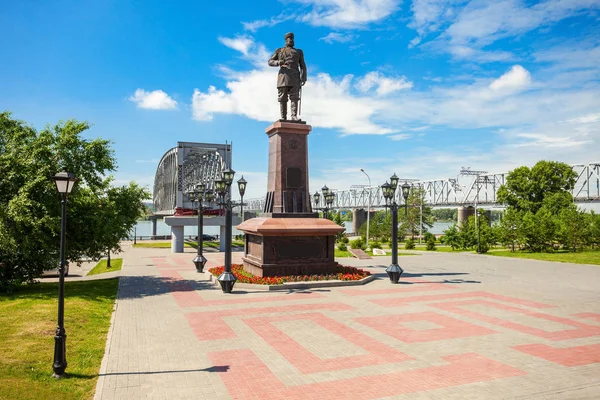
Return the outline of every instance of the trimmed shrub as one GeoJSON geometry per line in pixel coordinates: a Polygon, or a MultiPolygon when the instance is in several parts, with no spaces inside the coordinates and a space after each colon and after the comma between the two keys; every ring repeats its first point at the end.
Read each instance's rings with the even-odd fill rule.
{"type": "Polygon", "coordinates": [[[430,237],[426,244],[426,250],[431,251],[432,251],[436,250],[435,239],[430,237]]]}
{"type": "Polygon", "coordinates": [[[346,236],[344,236],[341,240],[342,243],[348,244],[349,242],[349,238],[346,236]]]}
{"type": "Polygon", "coordinates": [[[357,238],[357,239],[350,241],[350,247],[353,249],[360,249],[364,250],[366,247],[366,246],[362,238],[357,238]]]}
{"type": "Polygon", "coordinates": [[[339,243],[337,247],[339,249],[337,250],[343,251],[347,251],[348,249],[346,243],[342,243],[344,242],[340,243],[339,243]]]}
{"type": "Polygon", "coordinates": [[[431,239],[435,243],[436,240],[435,235],[430,232],[425,232],[423,236],[423,238],[426,243],[430,241],[431,239]]]}
{"type": "Polygon", "coordinates": [[[379,242],[375,241],[370,244],[371,249],[376,249],[374,248],[381,249],[381,244],[379,242]]]}
{"type": "Polygon", "coordinates": [[[410,238],[406,240],[405,245],[405,249],[410,250],[415,249],[415,244],[413,239],[411,238],[410,238]]]}

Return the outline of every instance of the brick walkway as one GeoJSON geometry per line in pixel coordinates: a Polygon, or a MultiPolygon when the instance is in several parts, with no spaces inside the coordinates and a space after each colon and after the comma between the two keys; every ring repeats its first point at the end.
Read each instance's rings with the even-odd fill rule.
{"type": "MultiPolygon", "coordinates": [[[[594,266],[519,260],[464,254],[425,253],[419,256],[402,256],[399,260],[406,272],[399,285],[391,285],[380,265],[368,269],[382,278],[365,286],[316,289],[304,292],[268,292],[237,290],[227,295],[207,281],[208,276],[196,273],[191,262],[194,253],[172,254],[169,250],[128,249],[125,253],[117,303],[95,399],[391,399],[597,399],[600,387],[600,267],[594,266]]],[[[371,260],[348,260],[347,265],[388,264],[390,257],[378,257],[371,260]]],[[[208,253],[208,267],[222,264],[223,253],[208,253]]],[[[233,253],[235,262],[241,253],[233,253]]]]}

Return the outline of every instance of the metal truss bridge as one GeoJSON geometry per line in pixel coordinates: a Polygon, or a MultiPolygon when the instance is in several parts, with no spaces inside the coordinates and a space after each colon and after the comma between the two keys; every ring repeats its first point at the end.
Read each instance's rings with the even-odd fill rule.
{"type": "MultiPolygon", "coordinates": [[[[505,183],[508,172],[491,174],[484,171],[473,171],[468,168],[464,168],[456,178],[441,179],[424,181],[400,178],[399,186],[405,181],[409,182],[411,186],[423,189],[425,194],[424,204],[434,207],[446,207],[476,205],[501,206],[497,201],[496,197],[498,188],[505,183]]],[[[372,208],[385,208],[385,202],[380,186],[368,186],[354,185],[348,189],[341,190],[330,189],[336,194],[332,208],[365,209],[371,204],[372,208]]],[[[577,174],[577,179],[572,194],[576,203],[600,202],[600,162],[585,164],[577,164],[571,166],[577,174]]],[[[245,202],[245,209],[259,211],[264,210],[264,198],[260,199],[250,199],[245,202]]],[[[405,204],[400,190],[397,190],[395,196],[396,204],[405,204]]]]}
{"type": "Polygon", "coordinates": [[[169,216],[174,214],[176,208],[195,208],[185,193],[199,183],[207,184],[207,189],[214,190],[214,180],[221,177],[221,171],[227,167],[231,167],[231,158],[232,144],[220,144],[185,142],[178,142],[177,147],[172,148],[165,153],[160,161],[156,172],[153,191],[153,202],[155,209],[155,215],[162,216],[169,216]]]}

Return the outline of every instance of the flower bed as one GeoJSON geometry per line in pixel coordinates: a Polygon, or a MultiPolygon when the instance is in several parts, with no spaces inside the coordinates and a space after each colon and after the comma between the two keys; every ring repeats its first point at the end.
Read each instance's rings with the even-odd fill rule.
{"type": "MultiPolygon", "coordinates": [[[[364,278],[370,275],[370,273],[354,267],[340,266],[336,272],[332,274],[312,275],[294,275],[270,277],[258,277],[244,270],[242,264],[232,264],[232,271],[237,278],[239,282],[244,283],[268,285],[280,285],[289,282],[301,282],[322,281],[331,280],[356,281],[364,278]]],[[[208,271],[213,275],[217,277],[224,272],[224,266],[210,268],[208,271]]]]}

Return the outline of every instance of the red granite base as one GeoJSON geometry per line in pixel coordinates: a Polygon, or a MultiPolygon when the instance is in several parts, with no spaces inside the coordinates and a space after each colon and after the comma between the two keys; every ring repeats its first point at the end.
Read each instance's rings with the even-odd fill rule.
{"type": "Polygon", "coordinates": [[[327,219],[311,218],[253,218],[236,227],[246,234],[245,247],[245,253],[242,259],[245,270],[257,276],[265,277],[274,276],[323,274],[334,273],[340,265],[334,259],[335,233],[342,232],[344,228],[327,219]]]}

